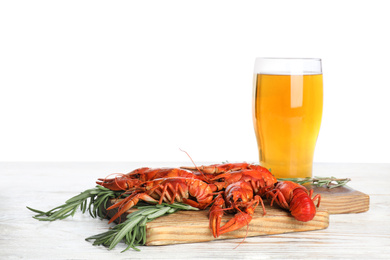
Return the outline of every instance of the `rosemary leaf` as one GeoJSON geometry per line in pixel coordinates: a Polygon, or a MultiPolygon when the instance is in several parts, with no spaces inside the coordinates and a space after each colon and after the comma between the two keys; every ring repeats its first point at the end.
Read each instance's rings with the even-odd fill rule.
{"type": "Polygon", "coordinates": [[[27,206],[26,206],[29,210],[34,212],[39,214],[35,216],[39,216],[38,215],[40,216],[45,215],[45,212],[31,208],[27,206]]]}
{"type": "Polygon", "coordinates": [[[107,201],[111,198],[116,198],[120,197],[123,193],[113,191],[99,185],[92,189],[89,189],[67,200],[65,203],[46,212],[35,209],[28,207],[27,208],[32,211],[38,214],[32,217],[41,221],[51,221],[60,220],[66,218],[74,215],[79,207],[83,214],[88,210],[89,214],[94,218],[98,216],[103,218],[104,216],[100,208],[102,204],[106,205],[107,201]]]}
{"type": "Polygon", "coordinates": [[[118,243],[122,241],[128,246],[123,252],[131,248],[138,251],[140,250],[136,247],[146,243],[146,223],[151,221],[161,216],[173,213],[183,209],[188,210],[199,210],[199,209],[180,203],[169,204],[163,203],[161,204],[138,207],[138,210],[128,215],[126,221],[123,222],[113,227],[110,231],[106,232],[86,238],[87,241],[94,240],[93,245],[102,245],[108,247],[109,250],[113,249],[118,243]]]}
{"type": "MultiPolygon", "coordinates": [[[[126,242],[130,247],[135,248],[133,247],[139,245],[140,241],[135,241],[138,235],[139,228],[135,227],[133,232],[130,232],[126,234],[126,241],[128,242],[126,242]]],[[[128,248],[129,248],[128,246],[125,250],[128,248]]],[[[123,250],[122,252],[124,252],[123,250]]]]}
{"type": "Polygon", "coordinates": [[[139,213],[143,216],[145,216],[150,215],[154,213],[159,211],[159,209],[157,208],[148,208],[150,209],[146,209],[142,210],[142,213],[139,213]]]}
{"type": "Polygon", "coordinates": [[[132,219],[118,231],[117,235],[114,238],[109,247],[109,251],[110,250],[116,246],[123,238],[127,233],[131,232],[134,227],[135,226],[141,221],[143,217],[141,216],[137,216],[137,217],[132,219]]]}
{"type": "Polygon", "coordinates": [[[164,207],[157,211],[152,214],[150,214],[146,217],[149,219],[154,219],[161,216],[165,215],[165,213],[166,213],[172,208],[168,207],[164,207]]]}

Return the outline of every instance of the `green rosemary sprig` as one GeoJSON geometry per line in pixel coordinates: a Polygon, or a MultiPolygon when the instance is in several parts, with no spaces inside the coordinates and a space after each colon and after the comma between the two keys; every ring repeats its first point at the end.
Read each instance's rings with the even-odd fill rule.
{"type": "Polygon", "coordinates": [[[295,182],[299,184],[304,184],[308,183],[315,186],[320,187],[324,187],[324,186],[330,189],[333,188],[340,187],[346,185],[352,179],[348,178],[338,178],[331,176],[333,177],[318,177],[310,178],[312,177],[302,178],[281,178],[277,180],[280,181],[290,181],[295,182]]]}
{"type": "Polygon", "coordinates": [[[113,191],[99,185],[98,184],[95,188],[87,190],[67,200],[65,203],[46,212],[27,207],[30,210],[38,214],[32,217],[41,221],[52,221],[64,219],[70,216],[74,216],[74,215],[78,208],[84,213],[88,210],[89,214],[94,218],[98,217],[104,218],[104,215],[102,211],[101,206],[102,205],[106,206],[109,199],[116,198],[120,197],[123,192],[113,191]]]}
{"type": "MultiPolygon", "coordinates": [[[[138,210],[128,215],[126,221],[113,227],[111,230],[88,238],[85,240],[95,240],[93,245],[103,245],[109,247],[109,250],[113,249],[119,242],[124,241],[128,246],[123,252],[131,248],[138,251],[140,250],[136,247],[146,243],[146,223],[151,221],[161,216],[171,214],[181,210],[200,210],[196,208],[182,203],[167,204],[163,203],[159,205],[137,206],[138,210]]],[[[98,216],[105,219],[105,215],[102,211],[102,208],[106,208],[107,203],[110,199],[123,197],[123,191],[113,191],[99,185],[94,188],[87,190],[67,200],[65,203],[46,212],[28,207],[26,208],[38,214],[32,217],[41,221],[52,221],[64,219],[75,214],[79,207],[83,214],[88,210],[89,214],[94,218],[98,216]]]]}
{"type": "Polygon", "coordinates": [[[115,226],[109,231],[86,238],[87,241],[94,240],[93,245],[102,245],[108,247],[109,250],[113,249],[119,242],[123,241],[128,247],[124,250],[122,252],[126,251],[131,248],[137,251],[140,251],[137,246],[145,245],[146,241],[146,223],[164,215],[168,215],[176,212],[180,210],[200,210],[185,204],[179,203],[169,204],[163,203],[159,205],[143,206],[138,207],[138,210],[128,215],[126,221],[115,226]]]}

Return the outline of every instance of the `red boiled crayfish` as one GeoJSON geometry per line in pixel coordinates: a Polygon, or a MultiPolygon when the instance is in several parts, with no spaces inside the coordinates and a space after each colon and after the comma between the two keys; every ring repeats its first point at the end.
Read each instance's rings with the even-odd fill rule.
{"type": "Polygon", "coordinates": [[[210,221],[210,225],[209,225],[214,237],[217,237],[225,233],[236,230],[248,224],[252,219],[255,209],[261,201],[263,208],[263,212],[265,213],[263,201],[259,195],[255,195],[250,182],[240,181],[228,185],[223,194],[218,195],[210,209],[209,217],[210,221]],[[221,227],[221,221],[225,211],[232,213],[237,213],[226,224],[221,227]]]}
{"type": "Polygon", "coordinates": [[[134,170],[126,174],[109,174],[112,175],[119,175],[112,179],[103,178],[99,178],[96,183],[107,188],[111,190],[118,191],[127,191],[138,187],[147,181],[158,179],[169,178],[175,177],[194,178],[201,178],[192,172],[186,171],[182,169],[174,168],[154,168],[142,167],[134,170]]]}
{"type": "Polygon", "coordinates": [[[305,187],[299,184],[289,181],[278,182],[275,186],[275,188],[267,193],[268,198],[272,198],[271,203],[271,207],[275,200],[280,207],[290,211],[292,216],[296,219],[300,221],[306,222],[312,220],[316,213],[314,202],[317,198],[318,200],[316,207],[319,207],[320,201],[320,195],[318,194],[313,198],[311,198],[313,194],[313,190],[308,191],[305,187]]]}
{"type": "Polygon", "coordinates": [[[314,218],[316,211],[313,201],[318,198],[317,208],[319,206],[320,194],[311,199],[312,193],[312,189],[309,193],[305,187],[289,181],[280,182],[265,168],[258,165],[254,165],[245,163],[239,163],[235,164],[216,164],[208,166],[192,167],[181,167],[183,168],[193,170],[197,169],[205,174],[210,174],[215,176],[210,179],[219,190],[224,190],[224,202],[221,198],[217,198],[210,210],[210,226],[213,234],[216,238],[221,234],[238,229],[248,224],[251,219],[257,205],[261,202],[263,209],[263,214],[266,214],[263,202],[261,197],[272,198],[271,207],[274,201],[281,207],[290,211],[293,217],[300,221],[308,221],[314,218]],[[221,219],[225,210],[230,212],[234,211],[238,212],[231,220],[221,227],[220,226],[221,219]]]}
{"type": "Polygon", "coordinates": [[[127,174],[120,175],[112,179],[100,179],[96,183],[112,190],[123,190],[129,196],[108,208],[108,210],[119,208],[117,213],[110,219],[109,224],[125,212],[137,204],[141,200],[151,203],[160,203],[165,202],[171,204],[175,202],[181,202],[200,209],[205,209],[212,203],[214,194],[211,186],[201,180],[201,176],[197,175],[192,172],[186,170],[175,168],[163,168],[157,169],[141,168],[133,171],[127,174]]]}

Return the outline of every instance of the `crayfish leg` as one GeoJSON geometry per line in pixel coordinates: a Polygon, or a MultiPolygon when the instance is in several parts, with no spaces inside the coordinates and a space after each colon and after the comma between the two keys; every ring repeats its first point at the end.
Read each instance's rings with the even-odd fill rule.
{"type": "Polygon", "coordinates": [[[182,202],[185,204],[192,206],[192,207],[201,208],[201,205],[197,202],[193,200],[185,198],[182,198],[182,202]]]}
{"type": "Polygon", "coordinates": [[[309,197],[312,198],[313,203],[314,203],[315,200],[317,200],[317,204],[316,207],[318,208],[320,204],[321,196],[320,194],[316,194],[313,198],[312,197],[313,195],[313,190],[312,188],[309,192],[309,197]]]}
{"type": "MultiPolygon", "coordinates": [[[[185,193],[182,187],[179,182],[167,182],[159,186],[162,187],[162,192],[159,194],[160,196],[159,204],[161,204],[163,201],[172,204],[176,201],[181,201],[182,199],[185,195],[185,193]]],[[[157,189],[156,192],[158,191],[157,189]]]]}
{"type": "Polygon", "coordinates": [[[285,198],[283,194],[280,190],[273,190],[268,193],[267,194],[272,197],[272,199],[270,203],[270,206],[272,206],[274,201],[276,200],[277,204],[281,207],[287,209],[289,208],[289,205],[285,198]]]}
{"type": "Polygon", "coordinates": [[[263,216],[266,215],[266,211],[264,203],[261,197],[257,195],[258,196],[254,196],[256,197],[254,198],[258,200],[257,205],[260,201],[263,211],[263,216]]]}

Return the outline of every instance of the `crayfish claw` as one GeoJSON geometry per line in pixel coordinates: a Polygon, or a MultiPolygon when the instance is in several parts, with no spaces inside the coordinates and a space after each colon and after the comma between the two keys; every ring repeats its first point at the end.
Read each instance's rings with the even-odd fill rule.
{"type": "Polygon", "coordinates": [[[226,209],[224,209],[225,203],[225,202],[221,194],[220,194],[214,199],[214,203],[210,209],[209,214],[209,227],[214,237],[217,238],[219,235],[219,231],[221,223],[222,218],[226,209]]]}
{"type": "Polygon", "coordinates": [[[239,212],[235,214],[233,218],[229,220],[226,224],[219,229],[219,235],[236,230],[241,228],[249,224],[252,219],[252,217],[250,214],[243,212],[239,212]]]}

